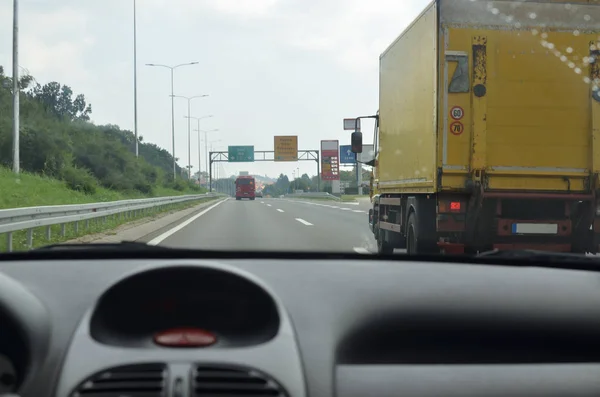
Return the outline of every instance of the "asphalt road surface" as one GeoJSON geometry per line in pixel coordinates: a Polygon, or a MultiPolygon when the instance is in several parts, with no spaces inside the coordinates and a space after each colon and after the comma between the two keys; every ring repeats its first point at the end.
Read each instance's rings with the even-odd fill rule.
{"type": "Polygon", "coordinates": [[[170,247],[215,250],[287,251],[376,253],[376,243],[368,227],[368,202],[348,203],[321,201],[308,201],[288,199],[264,199],[258,198],[254,201],[229,199],[216,203],[172,229],[155,238],[151,243],[170,247]]]}

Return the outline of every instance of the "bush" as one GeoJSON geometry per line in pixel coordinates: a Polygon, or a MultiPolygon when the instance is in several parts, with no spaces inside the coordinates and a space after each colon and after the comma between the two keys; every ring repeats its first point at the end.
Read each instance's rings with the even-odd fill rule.
{"type": "Polygon", "coordinates": [[[78,168],[72,165],[68,165],[62,169],[61,179],[64,180],[68,187],[73,190],[82,192],[88,194],[95,194],[98,186],[98,182],[91,173],[87,170],[82,168],[78,168]]]}
{"type": "MultiPolygon", "coordinates": [[[[148,195],[152,195],[155,188],[168,185],[164,176],[173,174],[173,158],[168,151],[153,144],[138,140],[139,157],[135,156],[135,137],[132,131],[122,130],[116,125],[97,126],[88,121],[92,110],[82,94],[76,95],[70,87],[56,82],[33,86],[35,79],[30,76],[21,76],[21,108],[20,165],[22,170],[64,180],[71,188],[80,191],[91,191],[100,186],[127,193],[134,191],[148,195]]],[[[4,69],[0,65],[0,166],[12,167],[12,99],[10,78],[4,74],[4,69]]],[[[175,186],[177,190],[184,191],[188,184],[177,182],[175,186]]],[[[182,168],[176,167],[177,176],[182,168]]]]}

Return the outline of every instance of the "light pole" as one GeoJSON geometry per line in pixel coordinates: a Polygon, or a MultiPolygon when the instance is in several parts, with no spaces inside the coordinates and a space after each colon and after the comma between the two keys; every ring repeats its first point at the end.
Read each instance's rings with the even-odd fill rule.
{"type": "Polygon", "coordinates": [[[17,174],[20,172],[19,127],[20,115],[19,94],[20,96],[19,81],[18,50],[19,37],[18,20],[18,0],[14,0],[13,3],[13,63],[12,67],[13,69],[13,129],[13,172],[17,174]]]}
{"type": "MultiPolygon", "coordinates": [[[[219,182],[220,174],[220,163],[216,163],[215,173],[216,185],[217,192],[219,191],[220,181],[219,182]]],[[[215,140],[210,142],[210,151],[213,152],[213,143],[221,142],[223,140],[215,140]]]]}
{"type": "Polygon", "coordinates": [[[186,99],[188,104],[188,115],[183,117],[188,118],[188,168],[190,169],[189,178],[190,180],[191,178],[191,128],[190,124],[191,118],[190,114],[191,110],[191,102],[193,99],[207,97],[210,95],[205,94],[201,95],[189,97],[177,95],[173,95],[174,97],[186,99]]]}
{"type": "Polygon", "coordinates": [[[173,175],[174,181],[177,177],[176,172],[175,143],[174,113],[174,70],[180,67],[185,66],[198,64],[198,62],[190,62],[187,63],[171,66],[160,64],[146,64],[146,66],[158,67],[162,67],[170,69],[171,79],[171,118],[172,146],[173,168],[173,175]]]}
{"type": "MultiPolygon", "coordinates": [[[[208,115],[197,118],[199,117],[194,117],[190,116],[189,119],[194,119],[197,121],[198,125],[197,129],[198,135],[198,154],[199,174],[201,171],[201,139],[200,132],[201,134],[200,124],[200,120],[213,117],[213,115],[208,115]]],[[[205,170],[208,171],[208,170],[209,169],[205,170]]]]}
{"type": "Polygon", "coordinates": [[[208,173],[209,171],[208,166],[209,168],[208,149],[208,133],[211,132],[215,132],[220,130],[218,129],[214,129],[206,131],[208,130],[203,131],[205,134],[205,155],[206,169],[208,173]]]}
{"type": "Polygon", "coordinates": [[[133,27],[134,31],[133,35],[134,45],[134,124],[135,146],[135,154],[137,158],[139,156],[138,141],[138,130],[137,97],[137,37],[136,14],[136,0],[133,0],[133,27]]]}

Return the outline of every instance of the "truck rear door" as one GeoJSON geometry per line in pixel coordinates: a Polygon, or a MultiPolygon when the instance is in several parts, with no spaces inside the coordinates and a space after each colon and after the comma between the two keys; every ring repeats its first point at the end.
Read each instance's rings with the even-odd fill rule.
{"type": "MultiPolygon", "coordinates": [[[[588,18],[600,16],[600,5],[587,5],[580,19],[566,11],[564,4],[529,3],[526,10],[521,10],[521,18],[544,18],[559,23],[563,17],[565,24],[555,28],[510,28],[449,28],[445,30],[446,50],[445,59],[450,75],[445,94],[446,161],[477,176],[480,169],[484,188],[491,190],[590,191],[590,176],[598,172],[600,149],[600,122],[599,103],[593,97],[593,79],[599,77],[596,65],[590,62],[597,46],[598,33],[586,33],[578,28],[578,23],[588,18]],[[468,70],[469,82],[468,93],[451,83],[460,66],[461,62],[468,70]]],[[[512,11],[518,16],[521,4],[512,11]]]]}

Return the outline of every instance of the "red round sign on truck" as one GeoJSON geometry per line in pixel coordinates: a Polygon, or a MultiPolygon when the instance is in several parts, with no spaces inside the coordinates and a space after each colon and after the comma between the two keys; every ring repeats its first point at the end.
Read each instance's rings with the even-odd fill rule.
{"type": "Polygon", "coordinates": [[[461,122],[457,121],[454,121],[450,126],[450,132],[455,135],[457,135],[457,136],[462,134],[464,130],[464,126],[461,122]]]}
{"type": "Polygon", "coordinates": [[[464,111],[462,107],[458,106],[455,106],[451,109],[450,113],[451,117],[455,120],[461,120],[464,116],[464,111]]]}

